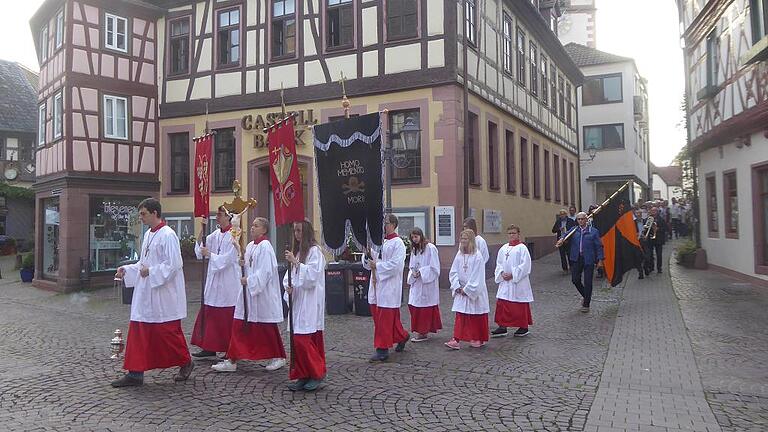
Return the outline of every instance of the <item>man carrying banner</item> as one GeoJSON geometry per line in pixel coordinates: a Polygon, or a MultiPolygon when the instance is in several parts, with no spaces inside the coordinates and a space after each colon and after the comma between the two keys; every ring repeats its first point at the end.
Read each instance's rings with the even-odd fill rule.
{"type": "MultiPolygon", "coordinates": [[[[593,227],[587,225],[587,213],[579,212],[576,216],[577,226],[573,228],[573,233],[567,240],[569,251],[569,258],[572,278],[572,282],[583,298],[581,312],[585,313],[589,312],[592,294],[594,269],[596,264],[601,265],[604,258],[603,245],[598,230],[593,227]]],[[[564,246],[564,238],[557,241],[556,247],[564,246]]]]}
{"type": "Polygon", "coordinates": [[[220,228],[207,236],[205,246],[198,241],[195,245],[195,252],[198,259],[208,258],[208,272],[204,292],[204,303],[198,314],[190,343],[201,348],[199,352],[191,354],[197,358],[215,357],[217,352],[226,352],[230,341],[232,324],[235,308],[239,294],[242,288],[240,282],[239,252],[231,233],[230,213],[221,205],[217,210],[216,220],[220,228]]]}
{"type": "Polygon", "coordinates": [[[374,323],[374,346],[377,352],[370,358],[371,362],[385,362],[389,356],[389,349],[396,343],[395,352],[402,352],[410,336],[403,327],[400,318],[400,306],[402,298],[403,273],[407,249],[397,233],[398,219],[394,214],[387,214],[384,219],[385,238],[380,253],[371,252],[371,257],[363,263],[364,268],[372,271],[369,289],[368,298],[374,323]]]}

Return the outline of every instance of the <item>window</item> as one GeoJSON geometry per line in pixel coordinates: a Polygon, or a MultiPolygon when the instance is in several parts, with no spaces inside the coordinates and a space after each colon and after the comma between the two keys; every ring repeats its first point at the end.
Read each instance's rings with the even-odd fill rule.
{"type": "Polygon", "coordinates": [[[532,158],[533,164],[533,190],[534,198],[541,198],[540,171],[540,152],[539,145],[533,144],[532,158]]]}
{"type": "Polygon", "coordinates": [[[417,0],[386,0],[387,28],[387,41],[411,38],[418,36],[418,9],[417,0]]]}
{"type": "Polygon", "coordinates": [[[40,44],[41,61],[45,61],[48,57],[48,27],[46,24],[41,30],[39,45],[40,44]]]}
{"type": "Polygon", "coordinates": [[[529,175],[528,152],[528,146],[527,139],[521,137],[520,142],[520,161],[521,183],[521,196],[528,197],[529,195],[529,175]]]}
{"type": "Polygon", "coordinates": [[[565,90],[564,83],[564,79],[562,75],[558,76],[559,98],[559,107],[558,109],[560,118],[563,119],[565,118],[565,99],[564,94],[565,90]]]}
{"type": "Polygon", "coordinates": [[[533,96],[538,96],[538,55],[537,46],[533,42],[529,42],[530,54],[530,86],[531,92],[533,96]]]}
{"type": "Polygon", "coordinates": [[[751,19],[752,29],[752,44],[756,43],[768,35],[768,0],[750,0],[751,19]]]}
{"type": "Polygon", "coordinates": [[[565,105],[566,113],[565,112],[566,122],[567,126],[571,127],[572,117],[572,99],[571,86],[568,82],[566,85],[565,97],[566,95],[566,101],[565,105]]]}
{"type": "Polygon", "coordinates": [[[506,191],[513,193],[516,191],[515,161],[515,154],[514,149],[515,145],[513,132],[505,131],[505,153],[506,175],[506,191]]]}
{"type": "Polygon", "coordinates": [[[63,94],[60,92],[54,95],[54,101],[53,124],[54,135],[54,139],[61,138],[63,133],[63,94]]]}
{"type": "Polygon", "coordinates": [[[624,128],[623,124],[612,124],[608,125],[584,126],[584,149],[585,151],[592,146],[599,150],[606,149],[619,149],[624,148],[624,128]]]}
{"type": "MultiPolygon", "coordinates": [[[[328,0],[326,15],[327,17],[327,44],[328,48],[340,48],[353,46],[354,25],[354,18],[352,0],[328,0]]],[[[410,2],[415,8],[415,0],[410,2]]],[[[394,0],[398,2],[404,0],[394,0]]]]}
{"type": "Polygon", "coordinates": [[[57,49],[61,47],[63,42],[64,28],[64,14],[63,9],[57,13],[56,18],[55,48],[57,49]]]}
{"type": "MultiPolygon", "coordinates": [[[[195,235],[194,228],[194,221],[189,217],[182,217],[177,216],[173,217],[165,217],[164,219],[167,225],[175,231],[180,240],[191,237],[195,235]]],[[[215,218],[213,224],[215,227],[215,218]]]]}
{"type": "Polygon", "coordinates": [[[526,81],[525,70],[526,66],[525,53],[525,35],[521,28],[517,27],[517,78],[519,83],[524,87],[526,86],[526,81]]]}
{"type": "Polygon", "coordinates": [[[541,57],[541,100],[544,105],[548,105],[549,101],[548,98],[549,98],[548,87],[549,86],[548,79],[548,59],[543,54],[541,57]]]}
{"type": "Polygon", "coordinates": [[[708,232],[710,237],[719,237],[719,225],[717,205],[717,198],[715,177],[714,173],[707,175],[705,182],[707,201],[707,222],[708,232]]]}
{"type": "Polygon", "coordinates": [[[239,32],[240,24],[239,18],[240,10],[236,8],[218,12],[218,29],[217,33],[218,43],[218,66],[231,66],[239,64],[240,58],[240,36],[239,32]]]}
{"type": "Polygon", "coordinates": [[[171,192],[176,193],[189,193],[190,164],[189,159],[189,133],[175,133],[169,135],[171,155],[170,159],[171,163],[170,169],[171,183],[171,192]]]}
{"type": "Polygon", "coordinates": [[[169,46],[170,50],[170,75],[189,73],[189,47],[190,21],[190,17],[184,17],[170,22],[169,46]]]}
{"type": "Polygon", "coordinates": [[[123,97],[112,96],[104,95],[104,135],[106,138],[123,139],[128,139],[128,134],[127,103],[127,99],[123,97]]]}
{"type": "Polygon", "coordinates": [[[477,19],[476,0],[465,0],[465,35],[470,45],[475,46],[477,45],[477,19]]]}
{"type": "Polygon", "coordinates": [[[124,52],[127,52],[127,19],[106,13],[105,18],[106,23],[105,40],[105,47],[111,49],[124,52]]]}
{"type": "Polygon", "coordinates": [[[723,189],[724,199],[725,221],[725,233],[727,238],[738,238],[738,221],[739,217],[738,206],[737,179],[736,171],[723,172],[723,189]]]}
{"type": "Polygon", "coordinates": [[[544,150],[544,197],[547,201],[551,200],[551,176],[550,153],[548,150],[544,150]]]}
{"type": "Polygon", "coordinates": [[[706,37],[706,83],[707,87],[713,87],[717,86],[718,78],[719,39],[717,35],[717,29],[715,29],[706,37]]]}
{"type": "Polygon", "coordinates": [[[141,243],[143,239],[143,233],[147,228],[139,220],[137,205],[142,201],[144,197],[104,196],[91,196],[89,202],[89,227],[90,258],[91,270],[95,272],[108,271],[114,271],[125,260],[138,260],[141,252],[141,243]]]}
{"type": "Polygon", "coordinates": [[[227,191],[231,190],[232,184],[235,179],[235,143],[234,128],[228,128],[215,130],[214,141],[214,191],[227,191]]]}
{"type": "Polygon", "coordinates": [[[46,139],[46,106],[45,102],[39,106],[38,111],[38,145],[42,146],[45,145],[46,139]]]}
{"type": "Polygon", "coordinates": [[[615,74],[613,75],[586,77],[583,87],[583,105],[593,105],[620,102],[623,100],[622,89],[622,74],[615,74]]]}
{"type": "Polygon", "coordinates": [[[4,156],[6,161],[19,161],[19,143],[17,138],[11,138],[9,137],[5,139],[5,152],[4,156]]]}
{"type": "Polygon", "coordinates": [[[272,0],[272,57],[275,58],[287,57],[295,54],[296,42],[295,7],[295,0],[272,0]]]}
{"type": "Polygon", "coordinates": [[[43,213],[40,215],[44,222],[44,228],[42,244],[43,249],[42,254],[42,263],[43,267],[41,272],[44,277],[54,277],[58,276],[59,262],[60,207],[59,197],[42,199],[43,213]]]}
{"type": "Polygon", "coordinates": [[[576,205],[576,200],[574,176],[575,170],[574,164],[575,163],[571,162],[569,164],[570,168],[569,175],[569,183],[570,197],[570,201],[571,205],[576,205]]]}
{"type": "Polygon", "coordinates": [[[498,133],[497,124],[488,121],[488,163],[489,185],[489,189],[494,190],[498,190],[500,187],[499,183],[498,152],[498,133]]]}
{"type": "Polygon", "coordinates": [[[512,21],[510,17],[505,13],[503,16],[503,63],[504,71],[510,74],[513,72],[512,67],[512,53],[513,49],[512,34],[512,21]]]}
{"type": "Polygon", "coordinates": [[[560,161],[558,155],[553,155],[553,160],[554,176],[553,180],[554,190],[554,198],[557,203],[561,202],[561,195],[560,172],[560,161]]]}
{"type": "Polygon", "coordinates": [[[550,74],[549,78],[550,84],[551,104],[551,108],[554,115],[557,116],[557,75],[555,65],[553,61],[550,66],[550,74]]]}
{"type": "Polygon", "coordinates": [[[468,145],[470,149],[469,154],[469,179],[470,185],[478,186],[481,185],[480,160],[480,156],[478,122],[478,116],[473,113],[469,113],[468,145]]]}
{"type": "Polygon", "coordinates": [[[568,169],[567,160],[563,156],[562,163],[562,179],[563,183],[562,185],[563,201],[562,199],[563,204],[567,204],[569,200],[568,199],[568,169]]]}
{"type": "Polygon", "coordinates": [[[392,179],[393,183],[421,183],[421,141],[417,142],[414,148],[409,148],[399,134],[406,122],[410,120],[417,126],[420,127],[420,111],[416,108],[415,110],[397,111],[390,112],[389,116],[389,127],[392,134],[392,143],[398,155],[402,155],[407,163],[406,168],[398,168],[393,166],[393,175],[392,179]]]}

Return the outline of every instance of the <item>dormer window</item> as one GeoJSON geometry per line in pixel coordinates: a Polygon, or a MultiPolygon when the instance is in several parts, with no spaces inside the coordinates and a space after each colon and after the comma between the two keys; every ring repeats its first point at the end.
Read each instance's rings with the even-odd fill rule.
{"type": "Polygon", "coordinates": [[[105,32],[105,47],[111,49],[123,52],[127,52],[127,19],[125,18],[109,14],[105,14],[105,23],[106,27],[105,32]]]}

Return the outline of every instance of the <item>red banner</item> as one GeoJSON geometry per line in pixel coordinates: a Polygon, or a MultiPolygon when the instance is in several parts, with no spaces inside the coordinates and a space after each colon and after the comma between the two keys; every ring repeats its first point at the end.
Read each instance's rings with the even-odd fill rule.
{"type": "Polygon", "coordinates": [[[194,193],[194,217],[201,217],[207,220],[210,210],[210,173],[213,138],[213,134],[207,134],[203,136],[195,139],[195,153],[194,172],[195,176],[194,193]]]}
{"type": "Polygon", "coordinates": [[[293,116],[291,118],[277,125],[271,127],[268,134],[268,143],[271,179],[275,212],[276,225],[280,225],[304,220],[304,210],[303,195],[297,159],[293,116]]]}

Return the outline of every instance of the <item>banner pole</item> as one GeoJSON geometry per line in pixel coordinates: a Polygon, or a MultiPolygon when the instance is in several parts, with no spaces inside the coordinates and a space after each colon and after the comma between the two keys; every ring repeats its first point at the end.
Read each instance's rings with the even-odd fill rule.
{"type": "MultiPolygon", "coordinates": [[[[606,206],[613,199],[620,193],[628,187],[632,180],[630,180],[623,185],[618,189],[601,204],[596,208],[588,215],[587,219],[590,220],[606,206]]],[[[566,235],[562,240],[558,241],[559,246],[555,246],[558,248],[568,240],[574,233],[576,228],[574,226],[566,235]]]]}

